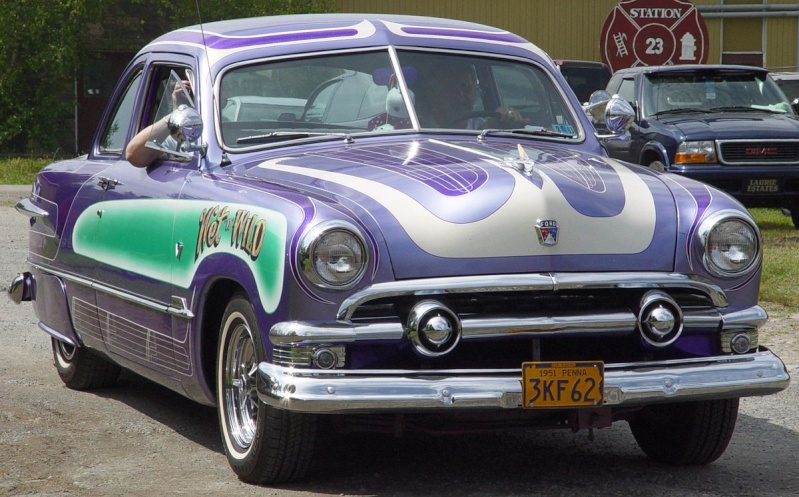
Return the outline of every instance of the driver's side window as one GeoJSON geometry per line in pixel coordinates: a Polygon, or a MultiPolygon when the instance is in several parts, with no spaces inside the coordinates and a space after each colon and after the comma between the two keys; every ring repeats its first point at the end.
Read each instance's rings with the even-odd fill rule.
{"type": "Polygon", "coordinates": [[[184,104],[194,107],[194,97],[191,88],[192,75],[190,70],[180,67],[163,65],[154,71],[154,78],[151,83],[148,102],[149,108],[155,110],[148,113],[145,117],[144,127],[164,118],[180,105],[184,104]]]}

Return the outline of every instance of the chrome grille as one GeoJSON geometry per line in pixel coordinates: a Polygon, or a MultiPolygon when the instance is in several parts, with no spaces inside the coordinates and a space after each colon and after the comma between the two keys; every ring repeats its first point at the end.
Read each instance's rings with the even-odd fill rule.
{"type": "Polygon", "coordinates": [[[316,346],[346,346],[347,367],[417,369],[439,368],[460,369],[513,368],[528,360],[560,361],[602,360],[609,364],[691,356],[692,352],[679,346],[659,348],[643,344],[640,314],[643,297],[654,292],[678,306],[682,313],[683,336],[693,335],[690,349],[718,350],[718,332],[724,329],[757,329],[766,321],[765,311],[755,305],[751,313],[723,313],[729,303],[722,289],[709,281],[675,273],[643,272],[611,272],[607,273],[557,273],[511,274],[436,278],[378,283],[354,293],[340,305],[335,321],[284,321],[274,324],[269,331],[269,339],[275,350],[275,363],[298,366],[302,350],[310,352],[316,346]],[[433,357],[418,353],[414,343],[412,311],[421,301],[428,301],[458,316],[460,340],[457,347],[445,354],[433,357]]]}

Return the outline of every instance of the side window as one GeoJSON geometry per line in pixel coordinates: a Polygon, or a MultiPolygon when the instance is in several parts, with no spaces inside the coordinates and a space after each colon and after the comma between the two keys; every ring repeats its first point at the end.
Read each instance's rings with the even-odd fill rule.
{"type": "Polygon", "coordinates": [[[125,144],[131,124],[131,120],[133,113],[133,105],[139,86],[141,79],[141,71],[134,76],[130,82],[121,97],[105,131],[99,144],[99,151],[103,154],[121,154],[125,144]]]}
{"type": "Polygon", "coordinates": [[[142,128],[162,119],[174,109],[177,105],[186,104],[194,107],[194,96],[191,90],[192,78],[191,70],[182,67],[162,65],[155,67],[151,73],[153,77],[146,101],[146,108],[143,116],[144,122],[142,128]],[[179,90],[182,82],[188,82],[188,88],[184,91],[179,90]]]}
{"type": "Polygon", "coordinates": [[[635,94],[634,90],[635,86],[635,79],[623,79],[617,93],[619,96],[621,98],[633,105],[635,104],[635,94]]]}

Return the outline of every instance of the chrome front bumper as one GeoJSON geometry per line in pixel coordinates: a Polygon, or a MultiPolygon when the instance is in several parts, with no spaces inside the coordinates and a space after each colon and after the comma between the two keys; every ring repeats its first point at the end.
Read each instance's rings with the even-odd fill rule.
{"type": "MultiPolygon", "coordinates": [[[[331,413],[444,410],[449,409],[521,409],[521,370],[466,370],[408,371],[398,370],[309,370],[277,366],[264,362],[258,366],[257,392],[260,400],[270,406],[297,412],[331,413]]],[[[719,356],[699,359],[605,365],[604,402],[606,406],[630,406],[657,403],[766,395],[776,393],[788,387],[790,377],[782,361],[775,354],[763,348],[757,353],[735,356],[719,356]]]]}

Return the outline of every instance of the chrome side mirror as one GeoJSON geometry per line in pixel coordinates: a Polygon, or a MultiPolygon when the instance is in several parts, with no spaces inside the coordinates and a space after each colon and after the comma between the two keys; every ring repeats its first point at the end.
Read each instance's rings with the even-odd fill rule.
{"type": "Polygon", "coordinates": [[[605,126],[611,133],[618,134],[623,134],[627,132],[635,117],[635,112],[631,105],[625,100],[621,99],[618,95],[613,95],[605,108],[604,117],[605,126]]]}
{"type": "Polygon", "coordinates": [[[173,137],[179,141],[184,140],[188,143],[194,142],[202,135],[203,127],[202,117],[193,107],[183,104],[178,106],[171,114],[168,121],[169,130],[173,137]]]}
{"type": "Polygon", "coordinates": [[[603,139],[624,139],[628,138],[628,130],[635,117],[635,112],[631,105],[617,95],[610,96],[605,90],[598,90],[592,94],[588,102],[583,108],[584,112],[591,118],[593,124],[598,124],[609,133],[604,134],[598,133],[596,138],[603,139]]]}
{"type": "Polygon", "coordinates": [[[167,154],[189,160],[193,157],[193,152],[198,151],[204,156],[206,149],[206,145],[202,143],[201,138],[204,126],[202,118],[195,108],[181,103],[176,109],[171,112],[167,121],[167,125],[170,135],[179,145],[179,150],[170,149],[153,140],[148,140],[145,145],[148,148],[158,150],[167,154]]]}

